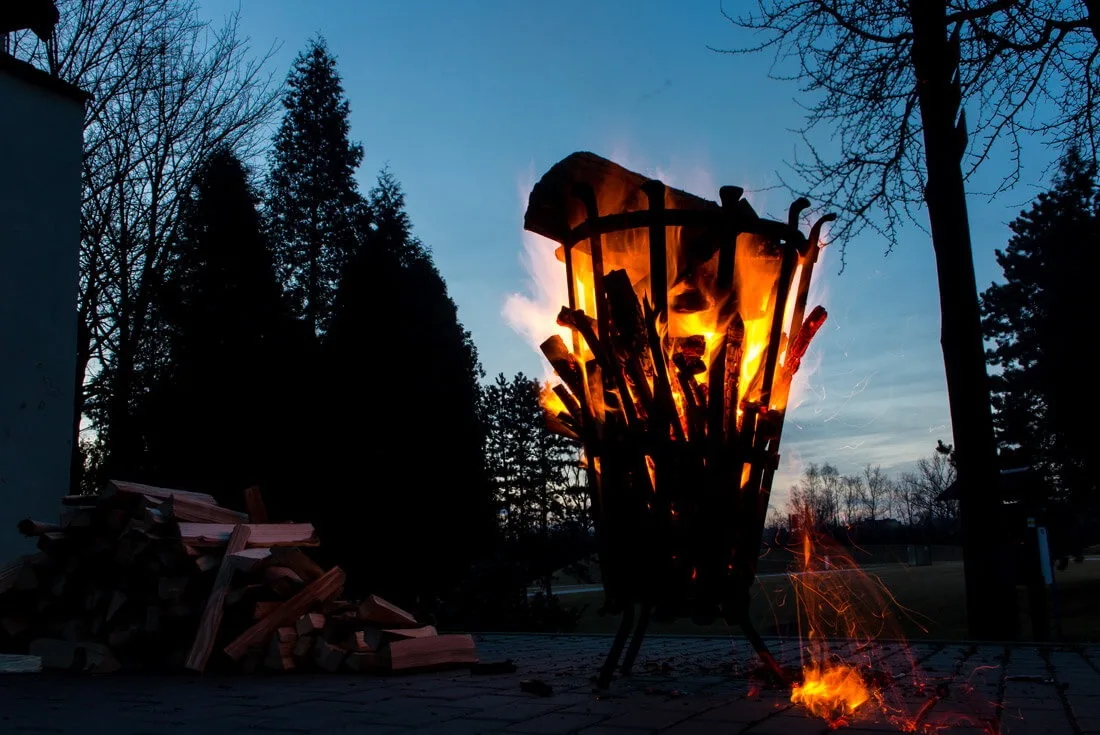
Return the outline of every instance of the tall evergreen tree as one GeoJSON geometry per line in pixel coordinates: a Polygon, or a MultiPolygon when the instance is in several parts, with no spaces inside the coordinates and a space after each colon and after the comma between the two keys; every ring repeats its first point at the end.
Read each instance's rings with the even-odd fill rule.
{"type": "Polygon", "coordinates": [[[341,490],[340,500],[326,505],[320,516],[326,549],[348,570],[351,586],[360,585],[422,609],[450,594],[495,527],[482,454],[483,429],[478,410],[480,367],[470,333],[460,323],[455,305],[427,249],[412,235],[400,185],[389,171],[382,171],[368,199],[373,221],[364,229],[363,244],[347,264],[337,292],[333,317],[323,345],[330,393],[326,426],[333,427],[329,464],[335,475],[327,485],[341,490]]]}
{"type": "Polygon", "coordinates": [[[1088,383],[1090,346],[1095,340],[1095,275],[1100,269],[1100,195],[1095,161],[1085,160],[1077,149],[1070,149],[1063,159],[1052,189],[1044,193],[1010,225],[1014,234],[1005,250],[995,253],[1006,282],[992,285],[983,295],[984,326],[987,338],[994,343],[987,360],[999,373],[994,377],[996,418],[1001,448],[1043,468],[1056,487],[1076,498],[1096,497],[1098,466],[1090,420],[1100,407],[1096,390],[1088,383]]]}
{"type": "Polygon", "coordinates": [[[301,324],[294,319],[281,291],[246,169],[234,153],[223,149],[208,158],[182,204],[178,256],[158,300],[159,330],[163,352],[155,378],[140,404],[146,439],[146,471],[150,480],[185,488],[201,488],[239,506],[241,489],[252,483],[269,483],[279,476],[281,425],[287,410],[281,399],[290,360],[305,339],[301,324]]]}
{"type": "Polygon", "coordinates": [[[287,81],[288,90],[283,101],[286,112],[274,140],[268,188],[267,208],[280,276],[299,316],[319,334],[326,328],[339,273],[354,246],[358,220],[363,204],[353,176],[363,157],[362,146],[349,140],[349,108],[334,59],[322,37],[317,37],[297,57],[287,81]]]}

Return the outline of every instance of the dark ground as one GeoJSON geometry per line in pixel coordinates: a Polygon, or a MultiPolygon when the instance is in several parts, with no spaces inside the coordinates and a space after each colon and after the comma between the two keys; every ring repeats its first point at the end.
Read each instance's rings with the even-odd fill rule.
{"type": "MultiPolygon", "coordinates": [[[[475,677],[465,671],[386,677],[310,675],[207,677],[9,675],[0,677],[0,733],[86,735],[239,735],[243,733],[368,733],[372,735],[419,733],[582,733],[586,735],[697,735],[705,733],[760,735],[825,735],[826,722],[809,717],[800,705],[790,705],[788,691],[753,691],[745,672],[756,663],[747,645],[739,639],[712,637],[656,637],[646,641],[635,677],[616,680],[608,695],[594,694],[590,678],[611,641],[603,636],[484,635],[478,638],[481,660],[513,658],[519,667],[517,674],[475,677]],[[553,696],[542,697],[522,692],[519,681],[533,677],[553,686],[553,696]]],[[[946,684],[948,697],[935,705],[925,721],[947,735],[989,732],[1048,735],[1100,734],[1100,646],[1051,648],[919,642],[909,648],[885,642],[858,654],[843,649],[849,661],[873,653],[880,668],[901,677],[886,690],[887,701],[911,714],[927,701],[936,684],[946,684]],[[920,694],[912,685],[913,662],[929,688],[920,694]]],[[[867,704],[840,731],[864,735],[899,731],[879,708],[867,704]]],[[[773,640],[771,646],[786,664],[798,662],[798,646],[773,640]]]]}

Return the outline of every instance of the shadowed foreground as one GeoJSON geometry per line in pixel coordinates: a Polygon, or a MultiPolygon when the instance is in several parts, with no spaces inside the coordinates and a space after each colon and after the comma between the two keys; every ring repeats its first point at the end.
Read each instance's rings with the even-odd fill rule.
{"type": "MultiPolygon", "coordinates": [[[[753,692],[744,673],[757,664],[747,644],[738,638],[654,637],[643,648],[638,674],[629,680],[616,680],[608,694],[597,697],[589,680],[610,644],[606,636],[485,635],[477,643],[482,662],[511,657],[519,667],[515,674],[476,676],[460,671],[380,678],[347,676],[131,677],[71,677],[17,674],[0,678],[0,729],[5,733],[40,733],[136,735],[140,733],[219,735],[244,731],[264,733],[480,733],[484,732],[691,735],[709,733],[763,735],[826,734],[827,726],[789,703],[789,692],[753,692]],[[521,692],[520,681],[537,678],[554,688],[551,697],[521,692]]],[[[925,723],[935,726],[955,724],[950,733],[1040,733],[1100,733],[1100,646],[1048,649],[921,642],[907,652],[899,645],[883,643],[881,655],[891,674],[907,673],[911,654],[932,690],[945,683],[948,696],[931,709],[925,723]]],[[[881,733],[898,731],[867,707],[838,732],[881,733]]],[[[797,663],[798,647],[775,640],[772,647],[785,663],[797,663]]],[[[913,711],[929,698],[907,690],[903,696],[913,711]]]]}

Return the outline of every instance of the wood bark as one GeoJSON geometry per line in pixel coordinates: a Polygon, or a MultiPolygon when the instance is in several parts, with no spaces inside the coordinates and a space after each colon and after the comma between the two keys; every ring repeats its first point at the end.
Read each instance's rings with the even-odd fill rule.
{"type": "Polygon", "coordinates": [[[1000,560],[1010,558],[1003,548],[998,466],[975,273],[961,160],[966,145],[965,118],[960,115],[960,91],[953,80],[958,68],[958,44],[949,38],[946,0],[910,0],[910,11],[914,35],[912,53],[925,146],[927,173],[925,195],[937,267],[941,312],[941,336],[959,481],[963,489],[960,504],[964,537],[964,558],[969,636],[975,640],[1013,640],[1018,634],[1017,604],[1011,573],[1000,560]]]}

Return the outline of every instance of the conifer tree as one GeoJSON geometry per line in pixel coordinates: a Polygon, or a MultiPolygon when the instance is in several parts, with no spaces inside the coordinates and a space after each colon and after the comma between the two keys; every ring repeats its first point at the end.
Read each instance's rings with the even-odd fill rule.
{"type": "Polygon", "coordinates": [[[268,187],[267,211],[281,279],[298,315],[319,335],[326,328],[339,273],[354,246],[358,220],[362,213],[362,201],[353,176],[363,157],[362,146],[349,140],[349,108],[334,58],[322,37],[317,37],[297,57],[287,81],[288,89],[284,98],[285,115],[274,140],[268,187]]]}
{"type": "Polygon", "coordinates": [[[280,427],[287,412],[283,399],[289,359],[306,337],[281,292],[246,168],[232,152],[223,149],[208,158],[182,203],[178,255],[156,305],[163,352],[155,380],[140,404],[146,436],[146,470],[151,479],[172,486],[201,488],[239,506],[241,489],[252,483],[268,483],[278,475],[280,427]]]}
{"type": "Polygon", "coordinates": [[[1021,461],[1038,465],[1057,488],[1079,499],[1096,498],[1098,466],[1090,418],[1100,409],[1097,393],[1088,381],[1091,372],[1088,358],[1095,335],[1095,275],[1100,267],[1100,192],[1095,161],[1085,160],[1078,149],[1070,149],[1062,160],[1052,189],[1044,193],[1010,225],[1014,234],[1006,248],[995,253],[1006,282],[992,285],[982,294],[985,337],[994,343],[987,360],[997,370],[994,379],[995,419],[1002,451],[1015,452],[1021,461]]]}
{"type": "Polygon", "coordinates": [[[325,403],[331,413],[323,424],[334,428],[330,444],[335,486],[341,488],[341,499],[321,512],[326,549],[348,570],[349,582],[423,609],[449,596],[495,529],[482,451],[483,431],[479,411],[481,369],[470,333],[461,324],[454,304],[428,250],[413,236],[400,185],[388,170],[383,170],[369,196],[371,220],[340,281],[332,321],[324,342],[323,359],[329,371],[330,397],[325,403]]]}

